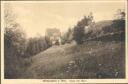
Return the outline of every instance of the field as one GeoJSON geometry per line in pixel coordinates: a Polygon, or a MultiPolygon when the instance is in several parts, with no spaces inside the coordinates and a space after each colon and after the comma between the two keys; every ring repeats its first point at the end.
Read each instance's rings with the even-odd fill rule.
{"type": "Polygon", "coordinates": [[[83,44],[79,44],[79,45],[74,41],[70,43],[66,43],[65,45],[55,45],[40,53],[32,57],[31,61],[32,61],[31,65],[27,69],[25,73],[23,74],[23,78],[50,79],[86,79],[93,78],[91,79],[100,78],[124,78],[125,76],[125,41],[124,37],[125,33],[124,34],[123,28],[119,29],[112,26],[109,26],[109,31],[104,30],[104,26],[107,26],[112,24],[112,21],[104,21],[96,23],[95,29],[91,29],[89,30],[93,30],[91,34],[89,36],[93,35],[93,38],[85,41],[83,44]]]}
{"type": "Polygon", "coordinates": [[[58,46],[54,46],[50,48],[45,51],[38,54],[32,58],[33,62],[31,67],[25,72],[28,74],[24,75],[28,78],[50,78],[65,78],[63,79],[70,78],[81,78],[79,79],[86,78],[124,78],[125,76],[125,65],[125,46],[124,42],[115,42],[117,41],[109,42],[91,41],[89,42],[87,42],[81,45],[76,45],[75,43],[58,46]]]}

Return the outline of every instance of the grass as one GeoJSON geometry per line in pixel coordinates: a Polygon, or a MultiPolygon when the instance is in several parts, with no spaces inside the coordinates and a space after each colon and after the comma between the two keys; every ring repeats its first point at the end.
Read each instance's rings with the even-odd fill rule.
{"type": "Polygon", "coordinates": [[[26,72],[27,74],[23,75],[27,78],[40,78],[49,79],[54,78],[52,79],[61,78],[65,78],[63,79],[72,78],[70,79],[75,78],[75,79],[80,78],[80,79],[84,78],[88,79],[89,78],[124,78],[125,76],[125,46],[124,42],[115,41],[111,42],[92,41],[90,41],[81,45],[77,45],[74,43],[58,46],[54,46],[50,48],[45,51],[38,54],[32,58],[33,62],[26,72]]]}
{"type": "Polygon", "coordinates": [[[114,78],[125,78],[125,47],[124,36],[125,38],[124,28],[120,30],[116,29],[118,31],[115,31],[115,27],[110,27],[108,31],[103,30],[104,26],[107,26],[112,24],[112,21],[103,21],[96,24],[95,28],[89,30],[93,32],[87,36],[95,38],[87,41],[86,40],[84,44],[78,45],[77,44],[73,42],[73,43],[57,46],[53,46],[50,48],[36,55],[32,58],[32,62],[33,62],[30,67],[29,66],[22,78],[26,78],[45,79],[90,79],[101,78],[105,79],[114,78]],[[118,32],[122,32],[121,31],[123,30],[122,34],[118,32]]]}

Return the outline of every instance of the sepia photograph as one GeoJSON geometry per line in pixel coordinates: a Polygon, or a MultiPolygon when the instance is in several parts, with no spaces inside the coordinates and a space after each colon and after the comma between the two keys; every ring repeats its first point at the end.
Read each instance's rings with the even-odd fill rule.
{"type": "Polygon", "coordinates": [[[62,1],[46,1],[42,2],[34,1],[36,2],[29,1],[25,2],[3,1],[2,4],[2,11],[3,11],[2,15],[3,21],[2,27],[3,33],[2,31],[3,37],[3,53],[4,79],[126,79],[126,20],[126,13],[127,15],[126,8],[126,2],[124,0],[120,1],[62,1]]]}

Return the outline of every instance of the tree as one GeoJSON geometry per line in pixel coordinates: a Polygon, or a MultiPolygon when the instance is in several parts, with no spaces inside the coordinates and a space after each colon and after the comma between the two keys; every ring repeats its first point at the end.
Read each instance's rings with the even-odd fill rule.
{"type": "Polygon", "coordinates": [[[51,46],[49,43],[49,39],[46,37],[45,37],[39,36],[41,37],[37,37],[29,38],[27,43],[27,47],[25,53],[26,54],[25,57],[28,58],[33,56],[45,50],[51,46]]]}
{"type": "Polygon", "coordinates": [[[73,40],[73,31],[70,27],[68,30],[68,31],[61,36],[61,40],[62,44],[69,43],[73,40]]]}
{"type": "Polygon", "coordinates": [[[82,27],[75,27],[74,30],[74,35],[73,33],[74,39],[77,43],[78,44],[82,44],[83,43],[83,39],[85,35],[84,32],[84,28],[82,27]]]}
{"type": "Polygon", "coordinates": [[[115,16],[114,14],[114,19],[117,20],[125,20],[125,15],[126,15],[124,10],[122,9],[118,9],[116,12],[115,16]]]}
{"type": "Polygon", "coordinates": [[[90,18],[85,16],[84,17],[81,21],[80,20],[74,28],[73,37],[73,38],[77,43],[78,44],[82,44],[84,42],[85,38],[85,26],[88,26],[89,24],[90,18]]]}
{"type": "Polygon", "coordinates": [[[52,46],[52,42],[50,41],[50,37],[49,36],[45,36],[45,40],[49,48],[50,47],[52,46]]]}
{"type": "Polygon", "coordinates": [[[125,11],[122,9],[118,9],[116,13],[116,16],[114,17],[116,17],[113,21],[112,27],[116,28],[115,29],[115,31],[121,31],[125,32],[125,11]]]}
{"type": "Polygon", "coordinates": [[[23,60],[22,61],[22,57],[24,54],[25,47],[26,41],[25,34],[22,30],[20,25],[15,21],[15,14],[13,14],[10,5],[9,8],[7,4],[7,9],[5,6],[4,15],[4,30],[5,28],[4,35],[4,56],[5,72],[5,78],[16,78],[21,75],[23,68],[21,68],[23,60]]]}

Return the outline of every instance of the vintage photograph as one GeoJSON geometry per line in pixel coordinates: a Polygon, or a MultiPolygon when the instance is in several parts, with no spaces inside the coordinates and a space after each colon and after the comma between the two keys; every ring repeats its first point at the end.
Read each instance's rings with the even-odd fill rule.
{"type": "Polygon", "coordinates": [[[89,1],[85,1],[81,2],[77,1],[72,1],[66,2],[64,1],[60,2],[56,1],[32,2],[5,2],[1,4],[3,4],[3,16],[4,44],[4,78],[7,79],[126,79],[126,58],[125,45],[126,15],[126,6],[124,1],[89,1]]]}

